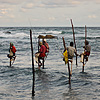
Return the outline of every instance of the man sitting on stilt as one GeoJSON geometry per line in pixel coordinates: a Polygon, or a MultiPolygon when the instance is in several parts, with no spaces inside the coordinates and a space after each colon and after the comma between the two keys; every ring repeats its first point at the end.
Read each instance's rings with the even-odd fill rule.
{"type": "Polygon", "coordinates": [[[44,58],[46,55],[47,54],[45,54],[47,49],[46,48],[42,43],[41,41],[39,44],[40,47],[38,60],[38,69],[39,67],[39,70],[42,65],[41,61],[40,60],[44,58]]]}
{"type": "Polygon", "coordinates": [[[16,58],[15,54],[16,50],[16,49],[13,43],[10,43],[10,46],[9,53],[11,53],[7,55],[8,59],[9,57],[12,62],[13,59],[13,62],[16,58]]]}
{"type": "Polygon", "coordinates": [[[81,57],[80,63],[81,61],[83,64],[83,60],[84,58],[86,63],[88,60],[89,54],[90,56],[91,46],[89,45],[89,41],[88,43],[87,39],[84,47],[83,45],[84,51],[85,52],[80,55],[81,57]]]}
{"type": "MultiPolygon", "coordinates": [[[[71,63],[71,68],[70,75],[72,75],[72,65],[73,61],[74,53],[78,56],[78,53],[77,55],[76,50],[73,46],[73,42],[70,42],[70,46],[67,47],[67,49],[64,42],[65,51],[64,49],[65,52],[67,50],[68,57],[68,61],[72,62],[71,63]]],[[[63,39],[64,41],[64,38],[63,39]]]]}

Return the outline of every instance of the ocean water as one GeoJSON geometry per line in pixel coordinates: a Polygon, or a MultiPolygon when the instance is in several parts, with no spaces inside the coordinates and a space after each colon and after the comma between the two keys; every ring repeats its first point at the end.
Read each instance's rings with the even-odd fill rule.
{"type": "MultiPolygon", "coordinates": [[[[69,86],[68,81],[68,69],[67,65],[64,64],[62,57],[62,53],[64,49],[63,44],[62,37],[64,37],[65,38],[66,46],[69,46],[70,41],[73,41],[72,27],[0,27],[0,99],[3,100],[100,100],[100,27],[88,27],[87,30],[87,39],[89,42],[91,46],[91,54],[88,61],[85,66],[85,71],[86,72],[82,73],[82,64],[80,61],[80,57],[78,57],[78,65],[77,67],[75,63],[76,57],[74,57],[73,63],[73,67],[71,81],[71,86],[69,86]],[[37,40],[38,35],[53,35],[58,37],[58,39],[47,39],[48,45],[49,43],[50,50],[49,54],[45,61],[45,68],[40,70],[43,70],[41,71],[36,71],[35,74],[35,95],[36,96],[32,97],[32,81],[33,83],[32,76],[32,65],[31,54],[30,35],[30,29],[32,30],[33,40],[33,45],[34,53],[38,51],[38,38],[37,40]],[[10,42],[13,42],[17,50],[16,55],[17,57],[12,67],[9,67],[9,58],[8,60],[7,55],[9,52],[9,46],[10,42]]],[[[75,31],[76,45],[78,54],[82,53],[85,50],[83,49],[85,38],[85,28],[83,27],[75,27],[74,30],[75,31]]],[[[34,65],[35,69],[38,67],[34,60],[34,65]]]]}

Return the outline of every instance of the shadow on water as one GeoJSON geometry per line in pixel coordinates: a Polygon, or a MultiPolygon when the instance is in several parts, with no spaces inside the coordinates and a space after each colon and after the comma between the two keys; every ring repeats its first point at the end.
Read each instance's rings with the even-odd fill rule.
{"type": "Polygon", "coordinates": [[[79,73],[75,76],[72,77],[71,83],[68,88],[68,90],[66,90],[63,94],[63,99],[66,100],[82,100],[80,97],[81,94],[82,96],[81,92],[82,94],[82,89],[83,89],[88,86],[89,87],[91,87],[92,83],[92,81],[91,80],[93,75],[89,73],[85,72],[81,72],[79,73]]]}
{"type": "Polygon", "coordinates": [[[63,93],[63,100],[82,100],[77,97],[78,93],[72,89],[70,87],[69,90],[66,91],[66,93],[63,93]]]}
{"type": "Polygon", "coordinates": [[[12,67],[14,68],[7,66],[0,66],[0,81],[1,79],[0,83],[0,87],[1,89],[0,93],[1,91],[0,95],[3,99],[7,98],[8,99],[13,97],[15,98],[13,99],[18,98],[22,96],[24,99],[25,95],[24,97],[23,95],[27,94],[26,98],[27,97],[28,98],[30,94],[29,95],[29,90],[31,90],[31,85],[29,84],[31,80],[31,76],[29,75],[32,75],[32,71],[31,68],[26,68],[12,67]]]}
{"type": "Polygon", "coordinates": [[[93,77],[93,74],[86,72],[80,72],[78,76],[82,79],[89,79],[93,77]]]}
{"type": "Polygon", "coordinates": [[[51,77],[49,73],[45,71],[47,70],[44,70],[47,68],[43,69],[40,69],[40,70],[36,68],[35,71],[35,96],[31,98],[33,99],[31,100],[41,100],[39,99],[43,100],[45,98],[51,98],[49,94],[50,93],[51,85],[51,77]]]}

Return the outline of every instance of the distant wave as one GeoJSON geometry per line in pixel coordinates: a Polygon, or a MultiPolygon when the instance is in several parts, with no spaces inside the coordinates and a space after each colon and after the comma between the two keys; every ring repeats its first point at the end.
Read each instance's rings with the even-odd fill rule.
{"type": "Polygon", "coordinates": [[[12,34],[1,33],[0,36],[0,38],[5,38],[12,37],[16,37],[21,38],[30,36],[26,33],[10,33],[12,34]]]}
{"type": "Polygon", "coordinates": [[[66,34],[68,32],[62,31],[61,34],[66,34]]]}

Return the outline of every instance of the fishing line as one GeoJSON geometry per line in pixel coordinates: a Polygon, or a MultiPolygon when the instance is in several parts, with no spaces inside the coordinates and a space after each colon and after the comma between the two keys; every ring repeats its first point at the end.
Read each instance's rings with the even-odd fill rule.
{"type": "Polygon", "coordinates": [[[59,45],[58,39],[59,40],[57,37],[57,45],[58,49],[61,54],[62,57],[63,53],[63,49],[62,51],[59,45]]]}
{"type": "MultiPolygon", "coordinates": [[[[33,50],[34,48],[36,51],[37,43],[38,45],[37,39],[35,35],[33,35],[33,39],[35,39],[35,41],[33,42],[35,42],[33,46],[33,50]]],[[[32,25],[30,19],[28,17],[29,23],[31,27],[30,27],[32,31],[32,25]]],[[[36,33],[34,31],[33,29],[33,33],[36,33]]],[[[34,51],[33,54],[35,54],[34,51]]]]}
{"type": "Polygon", "coordinates": [[[32,28],[32,24],[31,23],[30,19],[28,18],[30,26],[31,26],[30,28],[32,28]]]}

